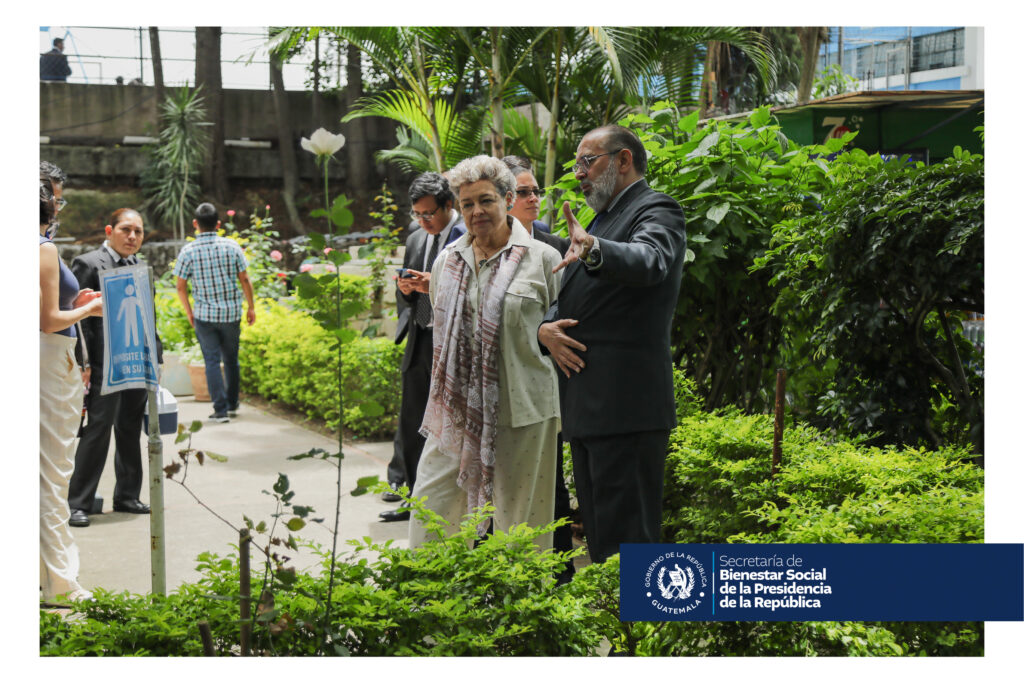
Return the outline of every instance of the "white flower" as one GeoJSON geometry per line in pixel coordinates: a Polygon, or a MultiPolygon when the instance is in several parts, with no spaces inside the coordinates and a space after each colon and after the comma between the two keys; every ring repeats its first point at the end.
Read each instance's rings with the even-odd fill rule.
{"type": "Polygon", "coordinates": [[[330,157],[340,150],[345,143],[345,137],[340,134],[333,134],[321,127],[314,132],[310,138],[303,137],[300,142],[302,148],[320,157],[330,157]]]}

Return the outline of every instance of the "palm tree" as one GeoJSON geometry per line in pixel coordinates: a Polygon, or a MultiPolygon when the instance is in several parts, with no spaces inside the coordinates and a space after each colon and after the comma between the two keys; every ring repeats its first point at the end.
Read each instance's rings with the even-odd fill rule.
{"type": "Polygon", "coordinates": [[[499,158],[505,156],[504,147],[505,134],[504,115],[508,95],[514,93],[518,70],[532,57],[534,48],[551,29],[535,27],[499,27],[477,28],[459,27],[454,30],[466,47],[478,66],[486,74],[489,90],[488,97],[491,122],[491,154],[499,158]]]}
{"type": "MultiPolygon", "coordinates": [[[[271,51],[288,51],[303,43],[314,40],[323,32],[343,38],[356,46],[371,59],[376,67],[397,85],[402,96],[396,99],[371,97],[361,101],[360,111],[372,107],[378,116],[395,105],[409,107],[417,113],[417,118],[427,124],[422,132],[431,147],[432,166],[441,169],[447,168],[438,113],[442,100],[441,92],[450,82],[451,73],[435,74],[435,67],[442,62],[438,56],[451,46],[450,29],[394,27],[310,27],[284,29],[270,44],[271,51]]],[[[349,117],[371,115],[363,113],[350,112],[349,117]]]]}
{"type": "Polygon", "coordinates": [[[150,161],[142,176],[143,188],[148,198],[146,203],[157,219],[172,223],[176,239],[185,239],[186,219],[199,197],[198,177],[207,148],[209,134],[205,126],[206,110],[198,87],[193,91],[183,87],[169,95],[161,105],[161,125],[158,142],[150,150],[150,161]]]}

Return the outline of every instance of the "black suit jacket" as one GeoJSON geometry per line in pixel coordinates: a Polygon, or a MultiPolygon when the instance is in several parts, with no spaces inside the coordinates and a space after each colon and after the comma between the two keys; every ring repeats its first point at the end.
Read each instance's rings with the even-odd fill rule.
{"type": "Polygon", "coordinates": [[[643,179],[626,189],[616,205],[591,232],[599,239],[603,263],[599,269],[589,270],[579,261],[567,266],[558,299],[545,316],[545,322],[561,319],[576,319],[580,323],[566,332],[587,346],[587,351],[579,353],[585,362],[584,370],[568,379],[559,371],[563,437],[584,438],[672,428],[676,424],[670,344],[670,328],[678,296],[686,247],[685,220],[680,205],[668,195],[652,191],[643,179]]]}
{"type": "Polygon", "coordinates": [[[550,233],[538,230],[536,220],[533,227],[532,238],[549,245],[556,249],[563,258],[569,247],[570,243],[568,239],[550,233]]]}
{"type": "MultiPolygon", "coordinates": [[[[416,302],[419,297],[430,297],[417,291],[405,296],[396,286],[396,300],[398,307],[398,320],[395,343],[399,343],[408,336],[406,351],[403,357],[401,371],[406,371],[411,363],[412,349],[415,345],[417,334],[420,328],[415,324],[414,317],[416,302]]],[[[413,231],[406,240],[406,247],[403,262],[403,268],[411,268],[415,270],[422,270],[428,234],[421,227],[413,231]]],[[[465,225],[460,219],[452,228],[443,247],[455,241],[465,233],[465,225]]]]}
{"type": "MultiPolygon", "coordinates": [[[[118,267],[106,248],[101,247],[76,257],[72,262],[71,269],[81,288],[89,288],[100,292],[100,272],[118,267]]],[[[102,317],[90,316],[81,321],[84,340],[92,368],[93,385],[98,386],[104,360],[104,343],[102,317]]],[[[158,364],[162,362],[162,343],[157,333],[156,338],[158,364]]]]}

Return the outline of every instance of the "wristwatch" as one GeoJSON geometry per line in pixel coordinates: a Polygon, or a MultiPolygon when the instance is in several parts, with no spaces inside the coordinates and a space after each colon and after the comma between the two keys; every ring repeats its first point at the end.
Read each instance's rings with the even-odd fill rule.
{"type": "Polygon", "coordinates": [[[603,263],[600,247],[600,241],[594,236],[593,242],[590,248],[581,258],[585,266],[589,269],[593,269],[598,267],[603,263]]]}

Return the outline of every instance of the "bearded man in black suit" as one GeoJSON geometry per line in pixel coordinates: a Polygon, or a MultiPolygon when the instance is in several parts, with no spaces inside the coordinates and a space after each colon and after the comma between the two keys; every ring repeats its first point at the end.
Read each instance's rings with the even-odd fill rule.
{"type": "MultiPolygon", "coordinates": [[[[74,472],[70,481],[68,499],[71,514],[69,524],[76,527],[89,526],[89,516],[108,453],[111,430],[113,426],[116,450],[114,463],[116,480],[113,496],[113,511],[140,514],[150,513],[150,507],[139,500],[143,479],[140,438],[147,393],[145,389],[129,389],[106,395],[100,393],[103,374],[104,348],[103,324],[100,318],[82,320],[83,341],[87,349],[91,367],[87,417],[76,453],[74,472]]],[[[100,291],[100,272],[138,263],[136,254],[141,246],[144,234],[142,219],[139,213],[131,209],[118,209],[111,217],[111,223],[104,228],[107,238],[101,247],[74,259],[70,267],[81,287],[100,291]]],[[[158,364],[162,355],[161,341],[157,338],[158,364]]]]}
{"type": "Polygon", "coordinates": [[[576,487],[590,558],[597,563],[619,552],[619,543],[660,543],[664,465],[670,431],[676,424],[669,331],[678,295],[686,249],[685,222],[681,206],[669,196],[653,191],[643,178],[646,171],[646,152],[639,138],[627,128],[612,125],[589,131],[579,143],[574,172],[588,204],[597,214],[585,232],[565,202],[562,209],[569,226],[570,248],[556,269],[566,268],[558,298],[538,330],[538,339],[560,368],[560,393],[563,437],[570,442],[576,487]]]}
{"type": "MultiPolygon", "coordinates": [[[[416,470],[425,440],[419,433],[428,398],[433,357],[432,325],[432,308],[429,297],[430,269],[440,250],[460,237],[466,229],[454,207],[454,196],[446,179],[438,173],[428,172],[417,177],[410,186],[409,194],[412,205],[411,216],[418,225],[407,238],[403,267],[403,276],[396,279],[397,287],[396,297],[400,307],[396,343],[406,339],[406,346],[401,366],[402,380],[402,397],[392,459],[388,468],[388,479],[393,490],[407,484],[411,492],[415,484],[416,470]]],[[[380,513],[381,520],[388,522],[409,520],[409,507],[404,504],[397,509],[380,513]]],[[[385,494],[385,500],[392,501],[399,499],[392,491],[385,494]]]]}

